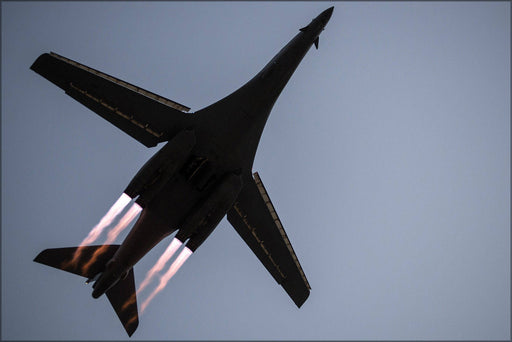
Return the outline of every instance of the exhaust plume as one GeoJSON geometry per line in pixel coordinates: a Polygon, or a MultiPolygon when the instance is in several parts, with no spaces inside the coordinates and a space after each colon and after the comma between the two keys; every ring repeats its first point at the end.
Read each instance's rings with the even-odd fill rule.
{"type": "Polygon", "coordinates": [[[100,236],[107,227],[112,224],[113,220],[119,215],[132,199],[128,196],[124,192],[120,197],[112,206],[96,226],[94,226],[85,239],[80,243],[79,248],[75,252],[72,259],[68,261],[68,266],[72,265],[76,267],[83,251],[83,246],[91,244],[95,242],[100,236]]]}
{"type": "Polygon", "coordinates": [[[182,244],[181,240],[174,238],[162,255],[160,257],[154,266],[147,272],[145,277],[143,281],[137,290],[136,295],[134,294],[126,301],[122,308],[123,311],[135,303],[135,299],[145,288],[153,279],[159,271],[160,271],[164,268],[166,264],[172,257],[182,244]]]}
{"type": "Polygon", "coordinates": [[[118,236],[133,220],[141,211],[142,209],[137,203],[133,203],[133,204],[125,215],[120,219],[118,224],[107,234],[107,238],[105,242],[102,247],[96,250],[91,258],[84,266],[82,270],[84,273],[88,272],[89,268],[96,262],[97,258],[103,254],[108,248],[108,247],[118,236]]]}
{"type": "Polygon", "coordinates": [[[175,237],[165,251],[158,260],[156,264],[148,271],[143,282],[141,284],[137,291],[139,293],[149,284],[156,274],[162,270],[174,254],[179,248],[183,243],[175,237]]]}
{"type": "Polygon", "coordinates": [[[141,312],[142,314],[147,306],[151,301],[160,291],[164,289],[168,282],[176,273],[181,267],[188,258],[193,252],[185,246],[185,247],[181,252],[176,259],[171,265],[168,270],[160,279],[159,285],[157,287],[151,294],[143,303],[141,307],[141,312]]]}

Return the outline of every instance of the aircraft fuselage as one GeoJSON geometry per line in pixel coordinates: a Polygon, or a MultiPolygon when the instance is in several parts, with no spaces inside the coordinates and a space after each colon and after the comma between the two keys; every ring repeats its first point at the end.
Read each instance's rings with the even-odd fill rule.
{"type": "Polygon", "coordinates": [[[239,89],[217,102],[200,110],[194,114],[193,124],[185,131],[180,132],[152,157],[137,174],[124,192],[133,198],[138,197],[136,201],[143,209],[141,215],[94,285],[93,297],[97,298],[118,282],[143,256],[165,237],[179,229],[176,237],[183,242],[188,239],[187,246],[194,252],[214,229],[232,206],[246,179],[250,177],[255,154],[265,124],[275,102],[306,53],[317,40],[332,12],[332,8],[323,12],[281,49],[259,73],[239,89]]]}

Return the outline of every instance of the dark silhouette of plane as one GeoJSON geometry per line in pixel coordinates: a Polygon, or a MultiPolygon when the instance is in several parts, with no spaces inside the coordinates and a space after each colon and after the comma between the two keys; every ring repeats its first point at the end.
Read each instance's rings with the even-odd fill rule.
{"type": "Polygon", "coordinates": [[[228,220],[277,282],[281,285],[299,308],[309,296],[310,286],[258,174],[252,174],[252,167],[257,147],[267,119],[276,100],[301,61],[313,44],[318,48],[319,35],[329,20],[333,11],[333,6],[320,14],[305,27],[254,77],[239,89],[219,101],[192,114],[185,113],[190,108],[53,53],[42,54],[30,68],[63,89],[67,94],[148,147],[167,142],[140,170],[124,191],[142,210],[141,215],[121,245],[97,245],[43,250],[34,261],[84,276],[94,283],[92,297],[97,298],[105,292],[130,337],[138,326],[138,316],[133,267],[146,253],[165,237],[179,229],[175,237],[193,253],[212,232],[226,213],[228,220]]]}

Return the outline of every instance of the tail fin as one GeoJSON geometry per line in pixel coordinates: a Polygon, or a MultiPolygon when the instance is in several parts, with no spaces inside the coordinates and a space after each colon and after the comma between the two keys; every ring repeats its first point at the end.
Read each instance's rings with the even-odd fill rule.
{"type": "Polygon", "coordinates": [[[129,336],[131,336],[138,327],[138,316],[135,285],[133,267],[128,273],[126,277],[122,279],[114,286],[106,292],[106,294],[111,304],[119,318],[129,336]]]}
{"type": "MultiPolygon", "coordinates": [[[[47,249],[41,252],[33,261],[43,264],[82,276],[91,279],[103,271],[107,262],[111,259],[118,249],[120,245],[97,245],[93,246],[87,246],[51,249],[47,249]],[[101,254],[97,255],[95,260],[89,266],[88,264],[97,250],[101,248],[105,249],[101,254]]],[[[129,336],[131,336],[138,326],[138,315],[133,267],[118,283],[106,292],[106,295],[129,336]]]]}
{"type": "Polygon", "coordinates": [[[113,256],[119,247],[119,245],[97,245],[93,246],[87,246],[63,248],[47,249],[41,252],[33,261],[43,264],[82,276],[92,278],[104,270],[105,265],[113,256]],[[107,246],[104,252],[100,254],[92,264],[88,267],[84,267],[92,258],[95,252],[104,246],[107,246]]]}

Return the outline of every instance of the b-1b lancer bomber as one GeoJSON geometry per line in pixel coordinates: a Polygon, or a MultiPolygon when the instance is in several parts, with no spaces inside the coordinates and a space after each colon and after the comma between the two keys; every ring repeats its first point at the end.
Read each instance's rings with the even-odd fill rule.
{"type": "Polygon", "coordinates": [[[52,52],[41,54],[30,68],[64,90],[64,92],[149,148],[163,142],[163,146],[138,172],[118,200],[78,247],[47,249],[41,252],[34,261],[86,277],[88,282],[94,282],[92,295],[95,299],[105,293],[130,337],[138,327],[137,295],[163,267],[176,251],[181,251],[165,274],[159,278],[159,286],[141,306],[141,311],[187,259],[207,238],[226,214],[230,223],[273,277],[285,290],[297,306],[301,307],[309,295],[310,287],[302,268],[258,174],[251,172],[257,147],[267,119],[275,102],[302,59],[313,44],[318,48],[319,37],[334,11],[332,6],[316,17],[283,47],[260,72],[240,88],[224,98],[192,114],[187,114],[189,108],[52,52]],[[176,236],[136,291],[133,266],[160,241],[177,230],[176,236]],[[112,244],[117,236],[140,213],[139,218],[120,246],[112,244]],[[111,226],[104,244],[92,245],[106,228],[111,226]]]}

